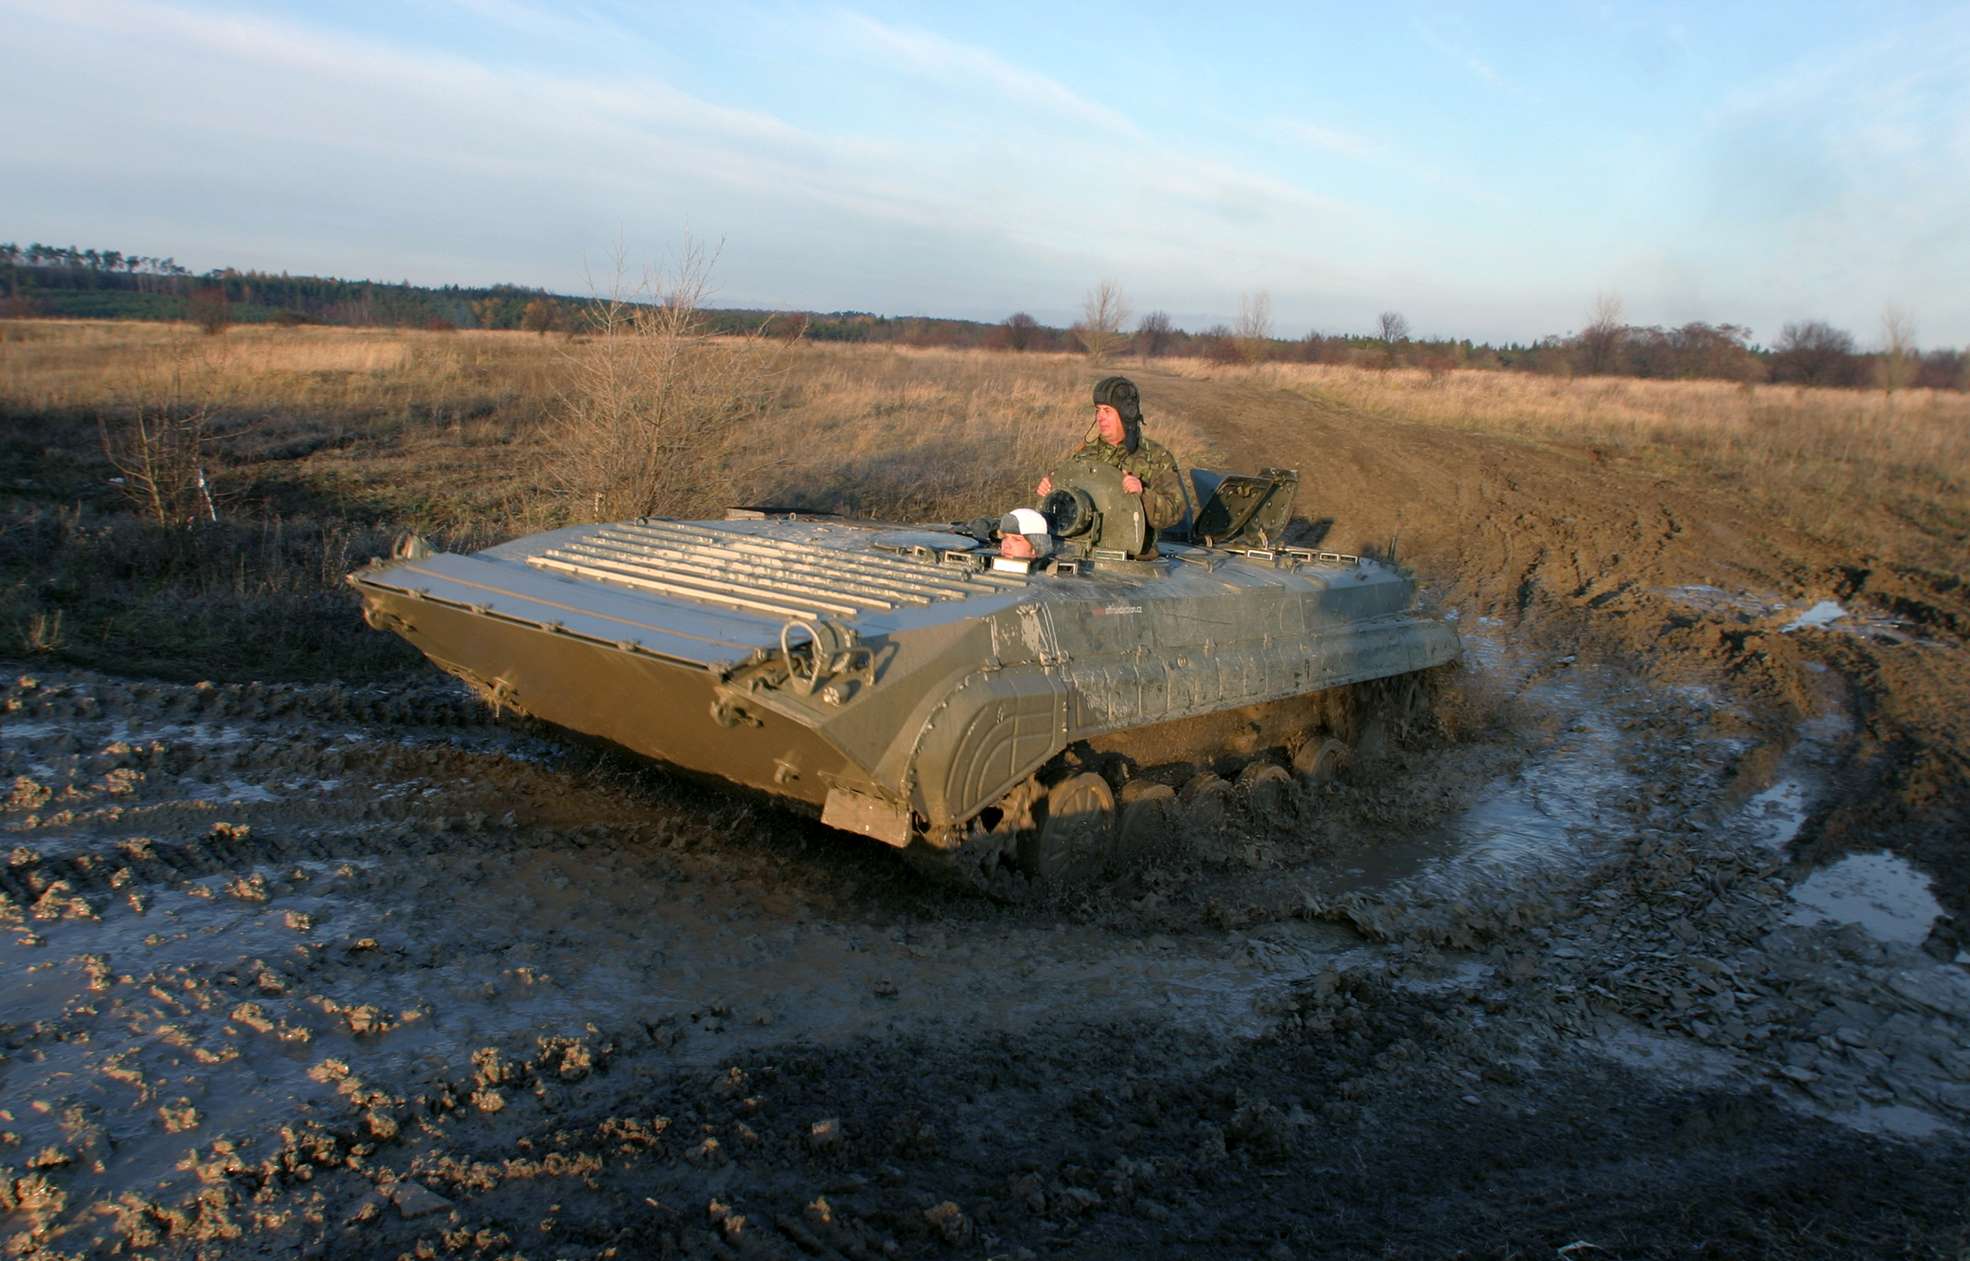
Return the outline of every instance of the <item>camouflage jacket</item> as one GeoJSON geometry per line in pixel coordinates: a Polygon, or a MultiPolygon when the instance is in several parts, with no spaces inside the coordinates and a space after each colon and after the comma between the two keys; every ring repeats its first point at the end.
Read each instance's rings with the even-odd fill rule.
{"type": "Polygon", "coordinates": [[[1133,453],[1118,445],[1110,445],[1096,436],[1068,456],[1095,459],[1112,465],[1124,472],[1135,475],[1143,484],[1142,498],[1148,523],[1161,533],[1183,522],[1188,506],[1176,461],[1168,449],[1143,435],[1133,453]]]}

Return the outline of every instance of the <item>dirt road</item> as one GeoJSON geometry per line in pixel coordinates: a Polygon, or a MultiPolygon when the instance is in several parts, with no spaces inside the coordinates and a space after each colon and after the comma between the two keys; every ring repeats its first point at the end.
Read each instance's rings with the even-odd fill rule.
{"type": "Polygon", "coordinates": [[[76,673],[14,679],[0,701],[7,981],[0,1009],[0,1179],[12,1255],[637,1256],[1959,1255],[1970,1242],[1970,955],[1963,954],[1965,597],[1942,576],[1825,552],[1739,517],[1726,497],[1669,486],[1578,453],[1408,428],[1320,404],[1147,377],[1145,397],[1205,425],[1232,458],[1299,464],[1305,507],[1338,546],[1397,545],[1466,634],[1470,663],[1442,703],[1442,730],[1397,746],[1334,786],[1236,800],[1153,864],[1094,896],[1000,902],[924,882],[881,847],[544,733],[499,724],[437,677],[406,694],[333,686],[199,686],[76,673]],[[1785,629],[1825,598],[1845,616],[1785,629]]]}

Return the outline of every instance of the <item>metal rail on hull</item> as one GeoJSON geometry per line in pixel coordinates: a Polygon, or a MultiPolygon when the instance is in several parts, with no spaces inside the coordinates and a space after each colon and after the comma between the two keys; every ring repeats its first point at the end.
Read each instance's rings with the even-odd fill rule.
{"type": "Polygon", "coordinates": [[[526,564],[539,569],[728,608],[789,618],[852,617],[860,613],[931,604],[1023,587],[1023,578],[982,570],[941,569],[922,561],[756,535],[743,531],[645,520],[600,528],[526,558],[526,564]]]}

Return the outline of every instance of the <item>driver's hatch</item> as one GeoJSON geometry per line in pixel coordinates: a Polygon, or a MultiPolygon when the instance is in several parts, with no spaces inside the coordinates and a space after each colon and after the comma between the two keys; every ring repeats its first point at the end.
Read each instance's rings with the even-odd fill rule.
{"type": "Polygon", "coordinates": [[[1298,484],[1297,470],[1268,468],[1256,474],[1236,474],[1193,467],[1191,476],[1200,506],[1190,532],[1194,541],[1212,546],[1264,548],[1278,546],[1284,538],[1298,484]]]}

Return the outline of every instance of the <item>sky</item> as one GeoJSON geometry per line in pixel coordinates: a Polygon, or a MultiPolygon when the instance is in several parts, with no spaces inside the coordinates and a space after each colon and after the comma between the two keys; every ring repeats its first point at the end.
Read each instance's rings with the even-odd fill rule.
{"type": "Polygon", "coordinates": [[[1603,293],[1635,324],[1739,323],[1768,345],[1787,321],[1826,319],[1874,345],[1889,305],[1913,319],[1922,346],[1970,346],[1970,5],[1856,4],[1123,4],[653,4],[484,0],[240,4],[125,0],[0,0],[0,114],[13,122],[0,153],[0,238],[171,256],[196,270],[221,266],[443,284],[515,283],[577,294],[609,288],[619,245],[632,279],[673,265],[687,238],[717,249],[712,305],[1002,318],[1018,310],[1064,325],[1098,280],[1118,282],[1136,315],[1160,309],[1190,329],[1235,318],[1242,294],[1268,293],[1277,334],[1368,332],[1381,310],[1401,311],[1416,334],[1517,342],[1578,329],[1603,293]]]}

